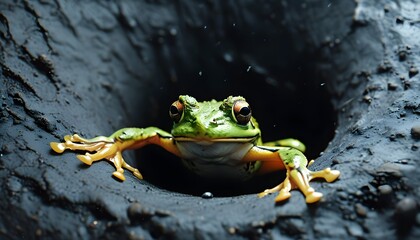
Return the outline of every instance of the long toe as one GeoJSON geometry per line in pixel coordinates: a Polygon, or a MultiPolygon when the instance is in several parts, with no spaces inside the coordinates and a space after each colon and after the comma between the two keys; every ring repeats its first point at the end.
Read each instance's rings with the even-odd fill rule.
{"type": "Polygon", "coordinates": [[[125,178],[124,174],[118,171],[114,171],[112,175],[118,179],[122,181],[125,181],[125,178]]]}
{"type": "Polygon", "coordinates": [[[330,170],[329,174],[325,177],[326,181],[328,182],[332,182],[336,180],[340,175],[340,172],[337,170],[330,170]]]}
{"type": "Polygon", "coordinates": [[[88,165],[91,165],[93,161],[92,160],[90,156],[84,155],[77,155],[77,158],[84,163],[88,165]]]}
{"type": "Polygon", "coordinates": [[[279,203],[288,199],[292,196],[291,195],[289,191],[284,191],[282,189],[276,197],[275,200],[276,203],[279,203]]]}
{"type": "Polygon", "coordinates": [[[264,191],[258,194],[258,197],[261,198],[266,196],[270,194],[271,193],[267,190],[264,191]]]}
{"type": "Polygon", "coordinates": [[[142,179],[143,179],[143,177],[141,173],[136,169],[133,171],[133,173],[137,178],[142,179]]]}
{"type": "Polygon", "coordinates": [[[70,135],[65,135],[64,138],[65,141],[72,141],[72,136],[70,135]]]}
{"type": "Polygon", "coordinates": [[[51,148],[57,153],[63,153],[65,151],[66,147],[64,143],[51,142],[50,145],[51,148]]]}
{"type": "Polygon", "coordinates": [[[322,198],[323,194],[318,192],[314,192],[309,194],[306,196],[306,202],[309,203],[313,203],[317,202],[322,198]]]}

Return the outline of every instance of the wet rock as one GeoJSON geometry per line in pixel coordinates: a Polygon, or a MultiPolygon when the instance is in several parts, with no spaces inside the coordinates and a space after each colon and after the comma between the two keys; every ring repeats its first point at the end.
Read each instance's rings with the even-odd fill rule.
{"type": "Polygon", "coordinates": [[[382,207],[387,207],[391,205],[392,203],[393,194],[393,190],[391,186],[386,184],[387,185],[382,185],[378,187],[379,201],[382,207]]]}
{"type": "Polygon", "coordinates": [[[410,134],[411,132],[411,136],[415,139],[420,139],[420,126],[413,126],[411,129],[410,134]]]}
{"type": "Polygon", "coordinates": [[[133,203],[128,207],[127,212],[127,214],[130,220],[135,222],[147,220],[148,219],[154,215],[154,211],[152,211],[149,209],[145,208],[139,203],[133,203]]]}
{"type": "Polygon", "coordinates": [[[349,194],[348,193],[344,191],[341,191],[337,193],[337,195],[340,199],[345,200],[349,197],[349,194]]]}
{"type": "Polygon", "coordinates": [[[410,197],[405,197],[407,198],[404,198],[398,202],[395,208],[394,216],[395,218],[395,222],[400,231],[404,232],[409,230],[413,225],[415,223],[415,219],[418,211],[418,206],[416,200],[410,197]]]}
{"type": "Polygon", "coordinates": [[[384,62],[380,64],[377,68],[378,73],[383,73],[388,72],[392,70],[392,66],[390,62],[388,61],[384,61],[384,62]]]}
{"type": "Polygon", "coordinates": [[[385,196],[386,196],[392,193],[392,187],[388,185],[382,185],[378,187],[379,193],[380,195],[385,196]]]}
{"type": "MultiPolygon", "coordinates": [[[[4,0],[0,15],[0,45],[2,49],[0,92],[1,99],[0,120],[0,196],[8,196],[0,200],[0,238],[88,239],[93,238],[187,239],[192,237],[206,239],[244,238],[265,239],[272,237],[296,239],[344,239],[348,238],[393,239],[397,220],[410,213],[402,207],[394,207],[394,201],[404,196],[418,197],[419,169],[412,167],[411,188],[404,187],[403,166],[413,166],[418,157],[417,134],[410,134],[406,125],[418,121],[419,108],[417,88],[418,72],[416,65],[419,53],[417,48],[420,30],[406,22],[417,24],[413,13],[419,12],[420,5],[404,0],[385,5],[379,1],[273,1],[229,1],[180,1],[176,7],[156,1],[80,1],[79,5],[64,1],[22,1],[4,0]],[[80,163],[72,152],[58,156],[49,149],[48,142],[76,132],[86,137],[111,133],[121,127],[132,126],[146,127],[150,125],[171,130],[165,109],[178,94],[187,92],[203,100],[223,97],[235,93],[251,98],[265,140],[288,136],[301,138],[308,148],[308,157],[317,158],[312,168],[319,169],[332,166],[343,172],[341,178],[333,183],[312,183],[326,197],[319,204],[306,205],[300,194],[293,190],[291,199],[282,205],[274,205],[272,195],[262,199],[255,198],[257,190],[250,190],[245,194],[232,194],[233,189],[226,188],[226,196],[209,201],[198,198],[205,189],[194,181],[183,181],[184,176],[172,167],[170,157],[160,154],[162,150],[124,153],[134,166],[145,169],[145,180],[134,180],[126,170],[127,181],[120,183],[109,177],[114,169],[102,161],[88,168],[80,163]],[[392,196],[390,206],[378,205],[381,196],[392,196]],[[401,159],[411,159],[407,164],[395,164],[401,159]],[[145,166],[148,158],[156,165],[145,166]],[[343,190],[335,195],[336,185],[343,190]]],[[[274,181],[263,179],[263,189],[280,183],[277,172],[274,181]]],[[[418,228],[407,239],[418,239],[418,228]]]]}
{"type": "Polygon", "coordinates": [[[134,223],[142,222],[148,220],[153,216],[164,217],[170,216],[171,214],[170,212],[162,210],[149,208],[151,207],[144,206],[137,202],[130,204],[128,208],[127,209],[127,214],[130,220],[134,223]]]}
{"type": "Polygon", "coordinates": [[[355,210],[358,216],[362,217],[366,217],[367,215],[368,209],[366,207],[359,203],[358,202],[355,206],[355,210]]]}
{"type": "Polygon", "coordinates": [[[351,224],[347,226],[347,230],[348,232],[351,236],[359,238],[364,236],[364,232],[362,227],[359,224],[355,223],[351,223],[351,224]]]}
{"type": "Polygon", "coordinates": [[[8,181],[8,185],[7,185],[9,189],[12,193],[13,194],[19,193],[22,189],[23,187],[20,181],[17,177],[11,177],[8,181]]]}
{"type": "Polygon", "coordinates": [[[402,176],[404,174],[402,174],[400,166],[396,164],[392,163],[386,163],[382,165],[376,170],[376,174],[378,175],[382,174],[386,174],[391,176],[398,177],[398,178],[402,176]]]}

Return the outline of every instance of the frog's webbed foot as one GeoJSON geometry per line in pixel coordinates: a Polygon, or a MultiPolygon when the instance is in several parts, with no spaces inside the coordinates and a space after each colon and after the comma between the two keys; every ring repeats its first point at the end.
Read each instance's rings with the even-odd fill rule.
{"type": "Polygon", "coordinates": [[[290,191],[294,189],[299,189],[305,196],[307,203],[313,203],[319,201],[323,195],[319,192],[317,192],[310,186],[309,182],[316,178],[323,178],[328,182],[332,182],[336,180],[339,176],[340,172],[336,170],[332,170],[329,168],[324,169],[320,171],[311,171],[306,168],[307,161],[304,155],[300,152],[296,150],[291,152],[289,149],[288,153],[282,156],[287,171],[285,180],[280,184],[272,189],[268,189],[263,192],[259,194],[259,197],[263,197],[271,193],[279,192],[274,201],[279,202],[286,200],[291,196],[290,191]]]}
{"type": "Polygon", "coordinates": [[[83,138],[76,134],[72,135],[73,136],[68,135],[64,137],[65,142],[59,143],[55,142],[51,142],[50,145],[53,150],[58,153],[63,153],[66,149],[78,151],[88,151],[83,155],[78,155],[77,158],[85,164],[90,165],[94,162],[102,159],[106,159],[112,163],[115,166],[116,170],[112,175],[122,181],[126,180],[124,174],[124,168],[130,171],[137,177],[142,180],[142,176],[138,169],[132,167],[124,161],[121,152],[121,142],[116,141],[112,138],[104,137],[103,136],[90,139],[83,138]]]}

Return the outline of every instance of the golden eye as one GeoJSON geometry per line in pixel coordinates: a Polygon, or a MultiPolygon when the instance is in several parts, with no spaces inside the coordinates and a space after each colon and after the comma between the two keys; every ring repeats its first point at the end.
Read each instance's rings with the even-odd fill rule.
{"type": "Polygon", "coordinates": [[[180,120],[182,116],[184,108],[184,105],[178,100],[171,105],[169,110],[169,114],[172,120],[176,123],[178,123],[180,120]]]}
{"type": "Polygon", "coordinates": [[[251,108],[247,102],[242,100],[237,100],[239,101],[234,102],[233,109],[233,113],[236,120],[239,124],[244,125],[245,125],[250,121],[252,114],[251,108]]]}

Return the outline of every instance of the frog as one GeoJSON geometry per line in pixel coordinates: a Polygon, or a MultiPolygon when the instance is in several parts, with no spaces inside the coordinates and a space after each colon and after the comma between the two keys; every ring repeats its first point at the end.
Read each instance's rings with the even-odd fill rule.
{"type": "Polygon", "coordinates": [[[314,179],[320,178],[328,182],[333,182],[340,176],[340,171],[333,170],[329,167],[318,171],[312,171],[307,168],[315,161],[308,161],[304,154],[306,147],[300,140],[289,138],[263,143],[259,126],[252,113],[251,106],[243,96],[230,96],[222,101],[211,100],[199,102],[193,97],[186,95],[181,95],[169,106],[169,117],[174,122],[170,133],[159,128],[155,127],[138,128],[134,127],[120,129],[109,136],[100,136],[92,138],[84,138],[76,134],[64,136],[64,142],[50,142],[50,146],[53,151],[60,154],[67,150],[78,151],[84,153],[76,156],[80,161],[89,166],[94,162],[105,159],[115,166],[115,170],[112,174],[117,180],[125,181],[124,169],[130,172],[139,179],[144,178],[138,169],[129,165],[123,158],[122,152],[126,150],[142,148],[148,145],[157,145],[180,158],[186,168],[200,176],[212,179],[229,179],[239,181],[249,180],[254,176],[261,175],[277,171],[286,171],[286,176],[282,182],[277,185],[258,194],[260,198],[276,192],[275,203],[282,203],[291,197],[290,191],[296,189],[303,193],[306,203],[316,203],[323,197],[322,193],[314,190],[309,183],[314,179]]]}

